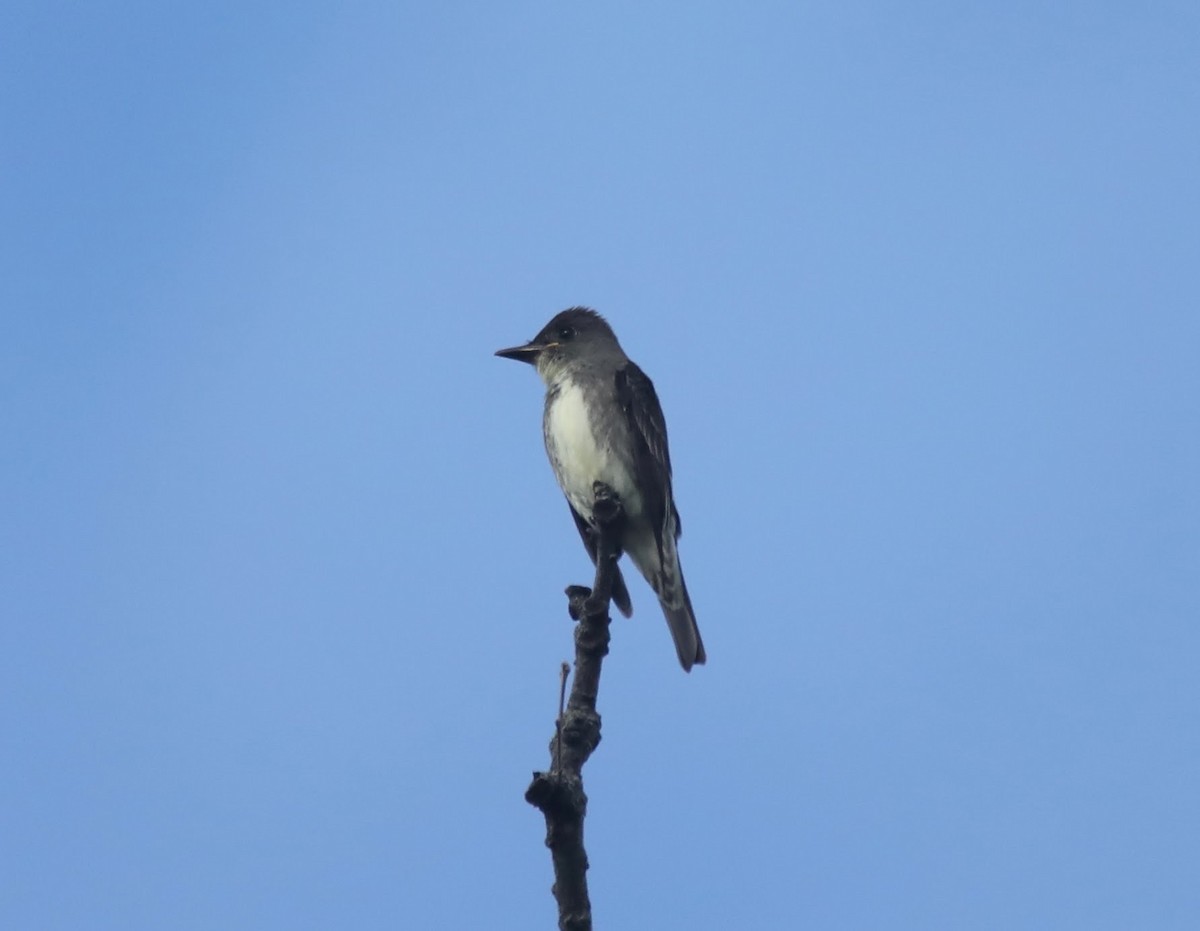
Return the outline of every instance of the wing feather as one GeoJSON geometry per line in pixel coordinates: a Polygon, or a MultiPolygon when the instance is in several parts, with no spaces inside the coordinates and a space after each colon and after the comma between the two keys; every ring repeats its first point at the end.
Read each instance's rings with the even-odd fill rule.
{"type": "Polygon", "coordinates": [[[618,400],[627,417],[635,442],[635,464],[639,488],[643,491],[644,504],[659,538],[668,518],[666,508],[670,506],[674,535],[677,539],[681,532],[680,522],[674,505],[672,491],[672,474],[665,418],[651,380],[636,364],[630,361],[619,367],[616,373],[616,387],[618,400]]]}

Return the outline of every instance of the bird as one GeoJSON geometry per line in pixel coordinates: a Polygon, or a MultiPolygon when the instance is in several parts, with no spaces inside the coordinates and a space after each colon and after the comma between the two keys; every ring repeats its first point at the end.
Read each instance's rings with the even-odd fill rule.
{"type": "MultiPolygon", "coordinates": [[[[589,556],[596,563],[599,529],[594,511],[596,482],[605,484],[617,495],[624,510],[617,555],[626,554],[657,596],[671,634],[681,666],[686,672],[707,659],[682,570],[677,547],[682,525],[672,492],[672,471],[664,416],[651,379],[625,354],[608,322],[592,308],[576,306],[560,312],[528,343],[496,351],[496,356],[533,364],[545,385],[543,436],[548,458],[589,556]]],[[[626,618],[632,615],[632,603],[618,562],[615,568],[611,599],[626,618]]]]}

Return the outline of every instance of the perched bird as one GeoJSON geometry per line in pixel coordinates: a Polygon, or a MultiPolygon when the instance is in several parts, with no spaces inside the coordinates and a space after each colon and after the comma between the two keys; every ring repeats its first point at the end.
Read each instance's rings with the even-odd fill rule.
{"type": "MultiPolygon", "coordinates": [[[[594,513],[594,482],[602,482],[617,494],[625,511],[618,551],[626,553],[657,595],[684,671],[707,660],[684,579],[676,545],[682,529],[672,493],[672,475],[664,416],[651,380],[626,356],[609,324],[591,308],[575,307],[560,312],[527,344],[497,351],[496,355],[533,364],[546,385],[543,432],[548,457],[593,564],[597,557],[598,531],[594,513]]],[[[611,595],[620,612],[628,617],[632,610],[628,590],[617,566],[611,595]]]]}

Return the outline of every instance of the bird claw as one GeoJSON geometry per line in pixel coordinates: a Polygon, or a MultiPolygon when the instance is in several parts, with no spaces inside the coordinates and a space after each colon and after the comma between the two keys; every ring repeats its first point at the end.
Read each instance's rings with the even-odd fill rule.
{"type": "Polygon", "coordinates": [[[620,498],[610,486],[603,482],[595,481],[593,485],[593,517],[598,525],[610,524],[621,515],[622,507],[620,498]]]}

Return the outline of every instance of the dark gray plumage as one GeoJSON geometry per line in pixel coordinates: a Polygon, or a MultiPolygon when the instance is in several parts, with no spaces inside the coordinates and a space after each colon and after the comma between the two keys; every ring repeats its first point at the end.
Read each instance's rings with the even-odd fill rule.
{"type": "MultiPolygon", "coordinates": [[[[665,420],[651,380],[623,352],[610,326],[597,312],[578,306],[559,313],[528,343],[496,354],[534,364],[546,385],[543,431],[548,456],[585,546],[594,563],[597,545],[592,510],[594,481],[604,482],[621,498],[626,518],[620,546],[657,594],[684,670],[707,660],[678,558],[677,543],[682,528],[672,493],[672,475],[665,420]]],[[[618,568],[612,598],[623,615],[631,615],[629,594],[618,568]]]]}

